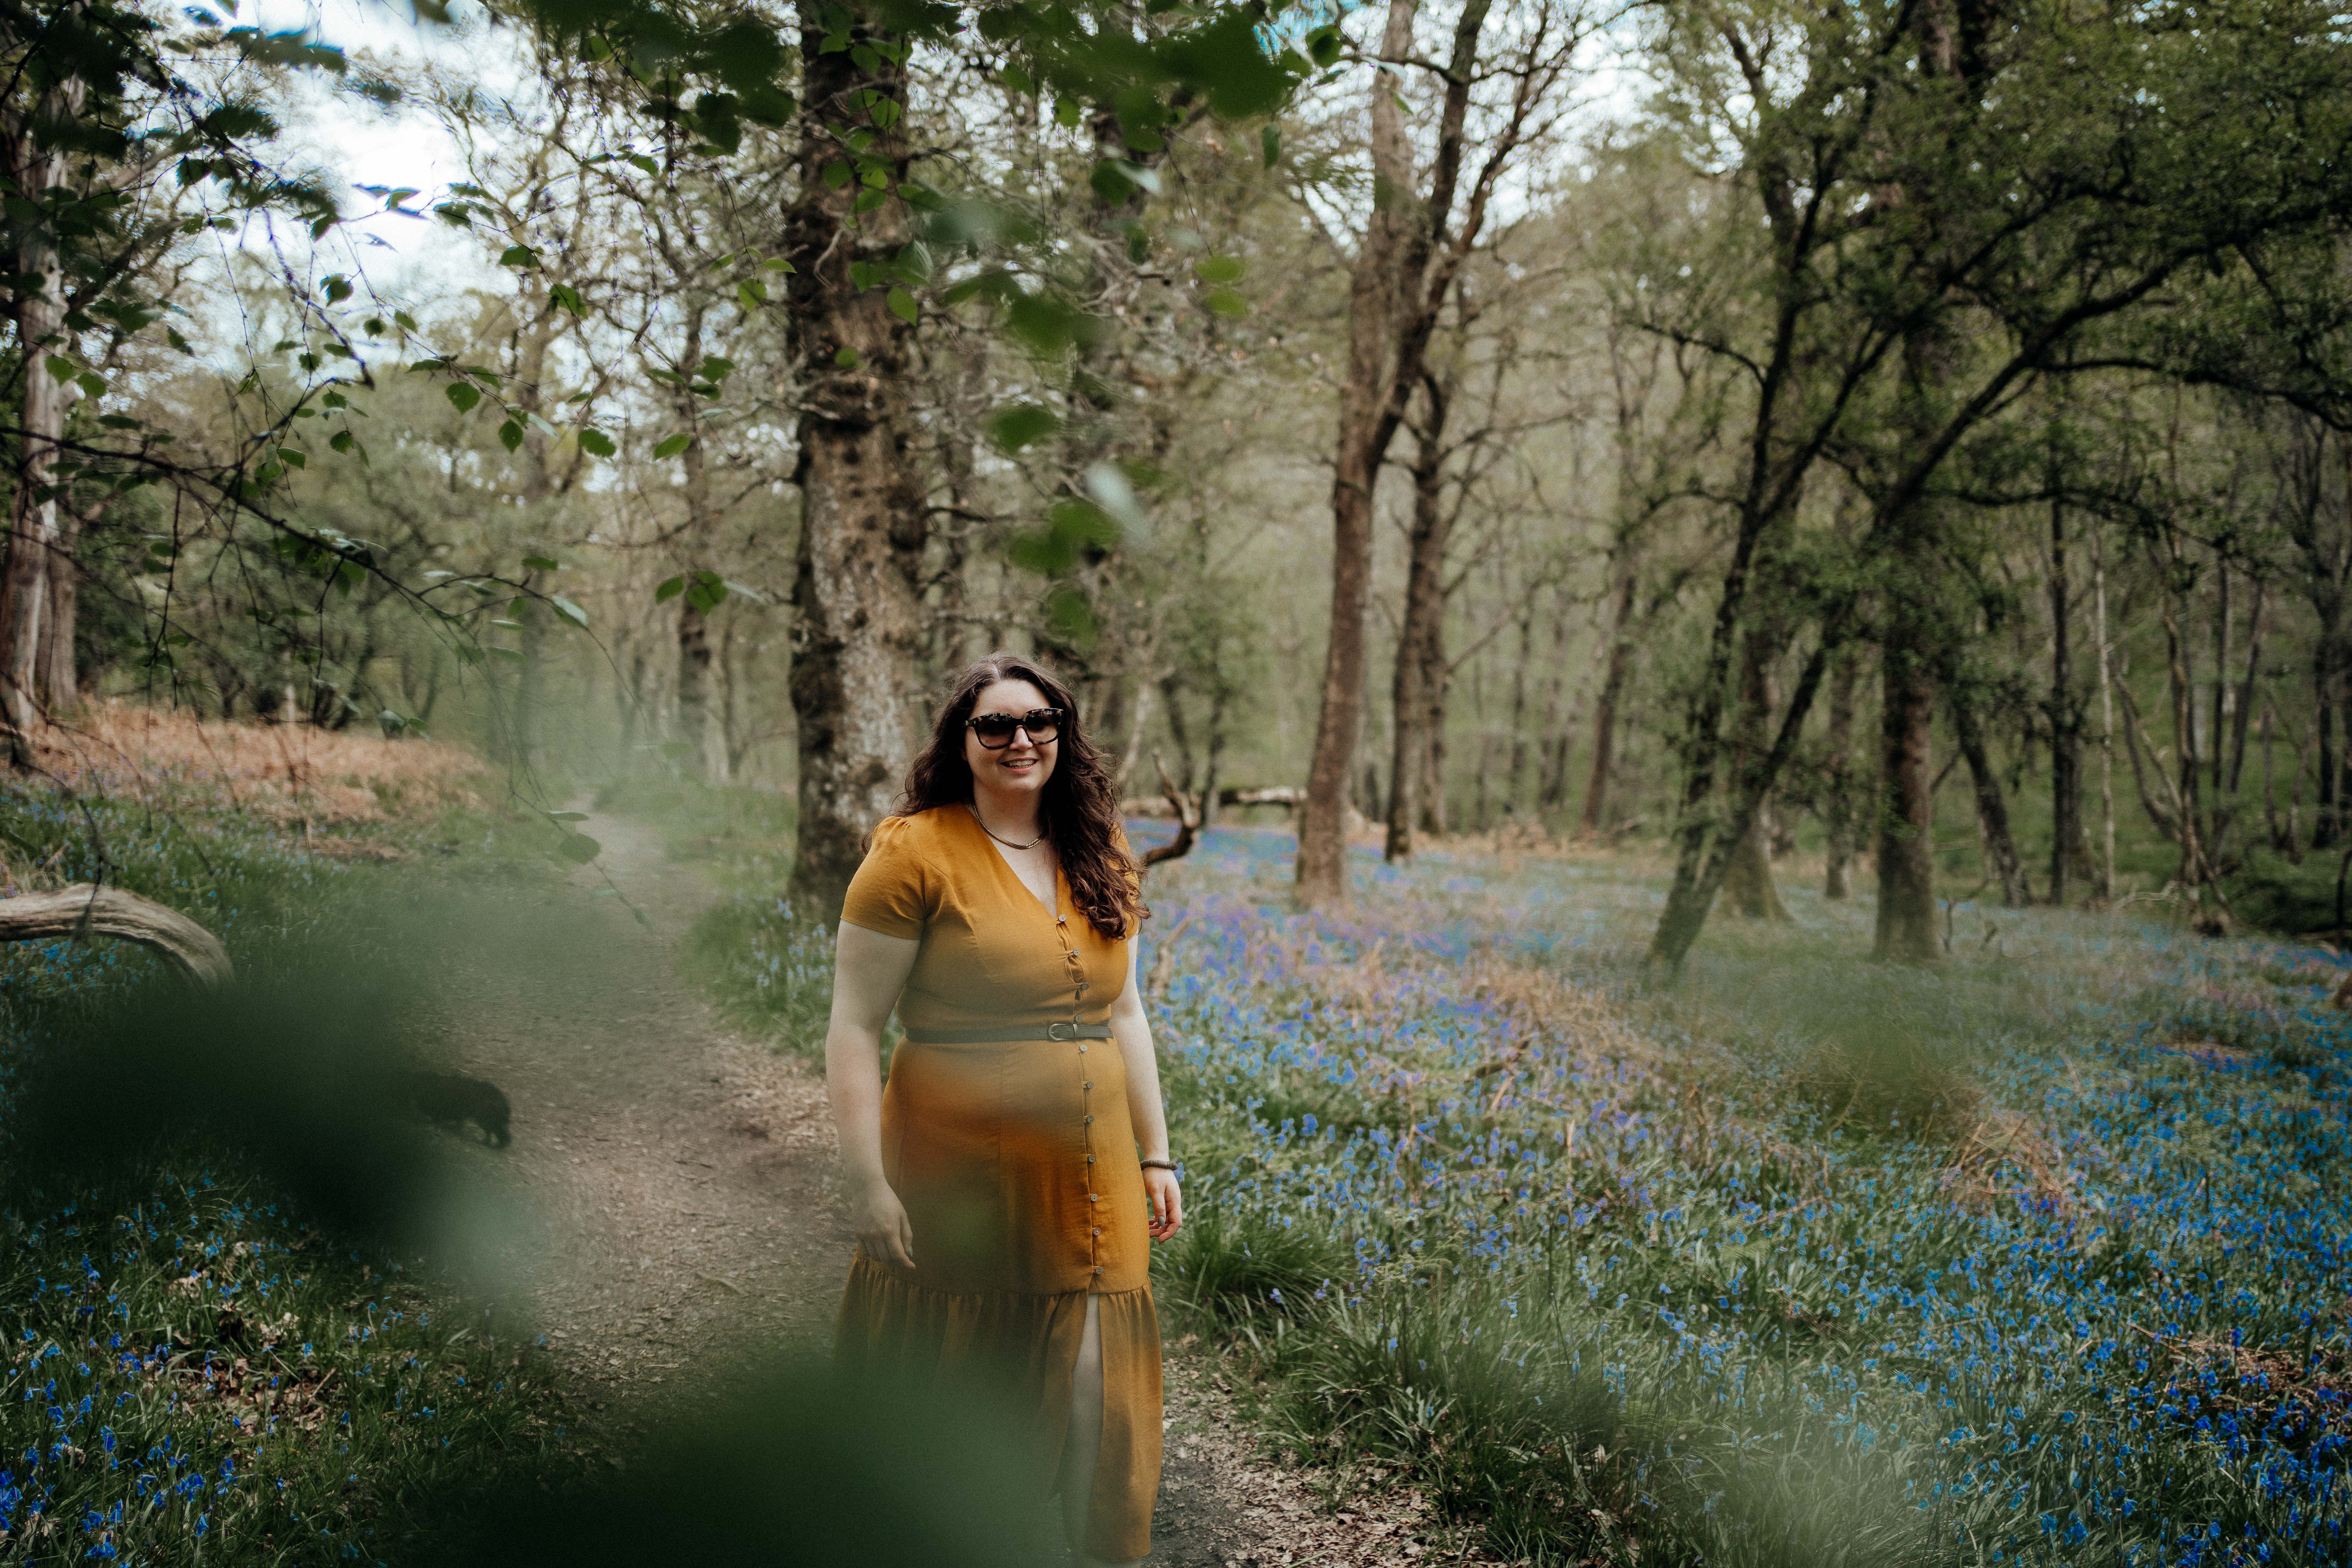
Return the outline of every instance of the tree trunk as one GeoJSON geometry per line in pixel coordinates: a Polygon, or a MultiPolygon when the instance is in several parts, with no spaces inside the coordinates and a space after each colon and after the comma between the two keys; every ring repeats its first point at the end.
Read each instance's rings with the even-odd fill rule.
{"type": "MultiPolygon", "coordinates": [[[[1733,847],[1723,883],[1723,894],[1734,913],[1747,918],[1785,922],[1792,919],[1777,891],[1771,873],[1769,847],[1771,831],[1769,796],[1759,798],[1748,827],[1733,847]]],[[[1741,676],[1740,713],[1732,766],[1735,777],[1748,773],[1766,744],[1767,728],[1774,701],[1769,666],[1780,645],[1775,630],[1768,626],[1751,629],[1744,640],[1741,676]]]]}
{"type": "MultiPolygon", "coordinates": [[[[677,721],[678,741],[687,748],[688,772],[702,783],[723,784],[727,773],[725,740],[719,730],[713,690],[714,664],[706,610],[698,605],[691,590],[680,597],[677,634],[677,721]]],[[[686,563],[688,572],[713,570],[709,557],[718,525],[698,419],[700,405],[688,387],[675,389],[674,408],[690,438],[679,457],[683,480],[679,495],[687,512],[686,563]]],[[[680,363],[690,384],[703,359],[704,310],[698,303],[688,311],[680,363]]]]}
{"type": "Polygon", "coordinates": [[[1883,652],[1881,742],[1881,802],[1875,847],[1879,889],[1874,954],[1880,960],[1930,964],[1941,962],[1944,951],[1937,927],[1933,860],[1933,795],[1930,753],[1936,687],[1930,660],[1917,645],[1919,631],[1906,621],[1890,626],[1883,652]]]}
{"type": "MultiPolygon", "coordinates": [[[[22,420],[7,557],[0,577],[0,721],[5,721],[12,764],[23,770],[35,765],[34,734],[42,719],[37,698],[51,598],[52,564],[64,544],[52,479],[71,392],[47,366],[44,358],[63,332],[65,287],[53,238],[38,222],[24,226],[14,259],[20,279],[14,298],[22,392],[22,420]]],[[[43,90],[29,114],[17,106],[0,112],[0,142],[5,142],[8,179],[22,197],[37,202],[66,178],[65,154],[38,144],[38,121],[64,121],[78,113],[83,94],[78,80],[43,90]]]]}
{"type": "MultiPolygon", "coordinates": [[[[886,266],[906,242],[904,217],[895,203],[850,220],[859,182],[835,190],[822,175],[845,151],[829,125],[877,131],[866,151],[904,170],[903,122],[877,126],[866,93],[904,105],[902,68],[861,47],[826,49],[835,8],[806,0],[800,6],[803,70],[800,193],[786,215],[786,252],[797,268],[787,279],[801,406],[795,479],[803,502],[793,596],[797,620],[791,690],[799,730],[798,846],[790,894],[803,916],[834,923],[872,826],[893,808],[923,728],[921,571],[928,530],[925,492],[916,469],[908,374],[911,329],[887,310],[887,289],[860,288],[851,278],[851,265],[886,266]]],[[[850,31],[857,44],[873,37],[860,25],[850,31]]]]}
{"type": "MultiPolygon", "coordinates": [[[[1307,800],[1300,816],[1296,876],[1299,896],[1309,906],[1347,900],[1344,806],[1361,717],[1365,661],[1365,618],[1370,579],[1375,487],[1394,422],[1387,418],[1389,357],[1402,279],[1397,275],[1406,242],[1406,201],[1413,184],[1412,152],[1395,82],[1384,68],[1375,74],[1370,109],[1374,201],[1350,278],[1349,365],[1341,391],[1337,458],[1330,502],[1333,518],[1333,583],[1327,656],[1307,800]]],[[[1409,55],[1418,0],[1390,0],[1381,47],[1383,60],[1409,55]]]]}
{"type": "Polygon", "coordinates": [[[1441,506],[1444,430],[1450,407],[1449,390],[1434,376],[1424,379],[1427,422],[1418,431],[1412,470],[1413,509],[1408,539],[1407,576],[1392,684],[1393,744],[1385,857],[1391,863],[1409,858],[1426,791],[1434,711],[1431,678],[1440,649],[1445,605],[1444,567],[1452,516],[1441,506]]]}
{"type": "Polygon", "coordinates": [[[1991,763],[1971,697],[1955,680],[1948,699],[1959,745],[1970,773],[1989,879],[2000,885],[2003,905],[2010,908],[2024,908],[2031,900],[2031,893],[2011,832],[1998,775],[1991,763]]]}
{"type": "Polygon", "coordinates": [[[679,745],[685,748],[683,772],[700,782],[712,782],[709,748],[712,731],[712,679],[714,654],[710,640],[709,617],[703,610],[681,597],[675,634],[677,728],[679,745]]]}
{"type": "Polygon", "coordinates": [[[1824,763],[1826,797],[1824,813],[1827,844],[1823,897],[1830,900],[1843,900],[1852,896],[1851,869],[1856,845],[1853,770],[1853,731],[1856,715],[1861,661],[1853,648],[1840,650],[1832,678],[1828,719],[1828,749],[1824,763]]]}
{"type": "Polygon", "coordinates": [[[2050,698],[2047,710],[2052,742],[2053,829],[2050,854],[2049,902],[2062,908],[2067,903],[2069,874],[2082,853],[2082,707],[2076,697],[2072,663],[2071,620],[2073,612],[2068,571],[2067,542],[2063,504],[2054,499],[2051,504],[2051,573],[2050,594],[2053,635],[2050,698]]]}
{"type": "Polygon", "coordinates": [[[1589,840],[1597,837],[1605,826],[1609,785],[1615,761],[1615,746],[1620,706],[1632,672],[1633,628],[1638,577],[1629,563],[1622,571],[1616,588],[1610,651],[1603,684],[1596,703],[1592,755],[1578,832],[1580,837],[1589,840]]]}
{"type": "Polygon", "coordinates": [[[2098,896],[2103,905],[2111,904],[2115,897],[2116,833],[2113,779],[2115,726],[2111,653],[2108,637],[2103,551],[2099,534],[2094,533],[2094,608],[2102,726],[2100,741],[2101,856],[2099,863],[2098,896]]]}
{"type": "Polygon", "coordinates": [[[37,679],[48,712],[53,715],[69,715],[80,703],[76,649],[79,578],[78,552],[79,527],[69,511],[61,515],[58,549],[51,555],[48,575],[48,598],[42,632],[42,651],[37,679]]]}
{"type": "MultiPolygon", "coordinates": [[[[1415,200],[1412,152],[1394,81],[1384,69],[1375,79],[1370,108],[1374,205],[1350,280],[1349,361],[1341,398],[1331,502],[1334,529],[1333,586],[1328,644],[1306,803],[1300,815],[1297,875],[1297,896],[1308,908],[1347,901],[1345,814],[1362,716],[1365,679],[1365,618],[1370,585],[1375,484],[1411,392],[1418,384],[1439,305],[1482,216],[1475,214],[1434,277],[1429,261],[1451,212],[1465,145],[1467,101],[1489,0],[1467,0],[1456,22],[1427,201],[1415,200]]],[[[1391,0],[1381,47],[1384,61],[1410,58],[1417,0],[1391,0]]]]}

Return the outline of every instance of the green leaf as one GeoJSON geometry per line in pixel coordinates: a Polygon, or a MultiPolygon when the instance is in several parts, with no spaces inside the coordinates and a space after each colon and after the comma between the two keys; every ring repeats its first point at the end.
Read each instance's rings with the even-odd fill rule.
{"type": "Polygon", "coordinates": [[[1082,116],[1082,109],[1077,100],[1066,97],[1059,97],[1054,105],[1054,117],[1057,124],[1065,128],[1075,128],[1079,122],[1082,116]]]}
{"type": "Polygon", "coordinates": [[[445,388],[445,395],[460,413],[470,412],[481,400],[482,395],[478,386],[469,381],[453,383],[445,388]]]}
{"type": "Polygon", "coordinates": [[[412,333],[418,331],[418,323],[409,313],[404,310],[395,310],[393,319],[395,324],[404,331],[412,333]]]}
{"type": "Polygon", "coordinates": [[[1282,148],[1282,135],[1280,126],[1276,123],[1269,123],[1262,129],[1261,139],[1264,166],[1268,169],[1274,168],[1279,161],[1282,148]]]}
{"type": "Polygon", "coordinates": [[[281,461],[296,468],[307,468],[307,454],[300,449],[289,447],[281,446],[278,450],[278,456],[281,461]]]}
{"type": "Polygon", "coordinates": [[[782,258],[772,258],[761,263],[762,269],[773,271],[788,275],[794,273],[796,269],[792,262],[782,258]]]}
{"type": "Polygon", "coordinates": [[[584,821],[589,819],[589,814],[572,811],[545,811],[541,813],[549,821],[561,823],[584,821]]]}
{"type": "Polygon", "coordinates": [[[861,215],[871,212],[884,205],[889,200],[889,192],[880,189],[866,189],[861,193],[852,205],[852,213],[861,215]]]}
{"type": "Polygon", "coordinates": [[[1061,420],[1049,410],[1033,404],[1021,404],[1001,410],[990,418],[987,426],[990,438],[1001,452],[1009,456],[1060,428],[1061,420]]]}
{"type": "Polygon", "coordinates": [[[84,370],[74,377],[75,383],[85,395],[94,398],[101,395],[107,391],[108,384],[104,378],[92,372],[84,370]]]}
{"type": "Polygon", "coordinates": [[[738,283],[736,292],[740,302],[747,311],[757,310],[765,304],[768,291],[765,284],[755,279],[745,279],[738,283]]]}
{"type": "Polygon", "coordinates": [[[689,574],[685,594],[686,604],[698,613],[707,615],[725,602],[730,593],[729,584],[718,574],[708,569],[689,574]]]}
{"type": "Polygon", "coordinates": [[[47,357],[46,365],[53,379],[61,383],[73,379],[78,373],[78,368],[71,360],[57,354],[51,354],[47,357]]]}
{"type": "Polygon", "coordinates": [[[656,587],[654,602],[660,604],[678,595],[686,588],[686,579],[681,575],[667,579],[656,587]]]}
{"type": "Polygon", "coordinates": [[[890,311],[910,325],[916,324],[919,318],[919,305],[911,292],[902,287],[893,287],[888,292],[887,303],[890,311]]]}
{"type": "Polygon", "coordinates": [[[561,563],[551,558],[534,555],[523,557],[522,564],[526,569],[548,571],[561,571],[561,563]]]}
{"type": "Polygon", "coordinates": [[[677,456],[687,450],[691,444],[692,438],[688,433],[679,432],[667,437],[656,447],[653,456],[657,459],[665,459],[677,456]]]}
{"type": "Polygon", "coordinates": [[[583,833],[566,833],[559,842],[558,852],[566,859],[583,865],[593,861],[601,852],[601,844],[583,833]]]}
{"type": "Polygon", "coordinates": [[[829,189],[838,190],[847,186],[853,176],[853,172],[848,163],[837,160],[825,164],[821,171],[821,179],[829,189]]]}
{"type": "Polygon", "coordinates": [[[1249,304],[1241,294],[1232,289],[1221,288],[1211,290],[1202,297],[1202,304],[1214,314],[1229,319],[1237,320],[1244,318],[1249,314],[1249,304]]]}
{"type": "Polygon", "coordinates": [[[577,289],[572,286],[559,283],[551,287],[549,299],[551,305],[579,317],[585,315],[584,300],[577,289]]]}
{"type": "Polygon", "coordinates": [[[561,595],[551,595],[549,601],[551,608],[562,617],[583,630],[588,628],[588,619],[583,610],[573,602],[561,595]]]}
{"type": "Polygon", "coordinates": [[[835,363],[840,368],[853,370],[857,368],[861,363],[860,356],[854,348],[843,347],[837,351],[834,357],[835,363]]]}
{"type": "Polygon", "coordinates": [[[498,432],[499,438],[505,448],[510,452],[517,450],[522,443],[524,431],[520,424],[510,417],[501,425],[498,432]]]}
{"type": "Polygon", "coordinates": [[[538,253],[530,246],[519,244],[507,247],[500,255],[499,265],[524,268],[537,268],[542,265],[538,253]]]}
{"type": "Polygon", "coordinates": [[[604,433],[593,427],[584,427],[580,431],[579,445],[583,451],[599,458],[610,458],[615,455],[617,448],[612,438],[604,433]]]}
{"type": "Polygon", "coordinates": [[[323,281],[327,301],[331,305],[350,297],[353,291],[353,286],[342,275],[328,275],[323,281]]]}
{"type": "Polygon", "coordinates": [[[1038,89],[1034,78],[1016,64],[1007,62],[999,71],[1000,79],[1010,91],[1024,96],[1033,95],[1038,89]]]}
{"type": "Polygon", "coordinates": [[[1244,274],[1245,265],[1238,258],[1227,257],[1209,257],[1195,264],[1194,272],[1202,281],[1214,285],[1224,285],[1238,282],[1244,274]]]}
{"type": "Polygon", "coordinates": [[[336,432],[330,439],[329,444],[333,451],[346,454],[352,451],[356,444],[354,437],[348,431],[336,432]]]}

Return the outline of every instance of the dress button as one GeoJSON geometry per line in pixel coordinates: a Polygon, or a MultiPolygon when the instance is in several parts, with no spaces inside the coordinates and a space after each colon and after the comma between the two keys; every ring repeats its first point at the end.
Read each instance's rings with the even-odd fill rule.
{"type": "Polygon", "coordinates": [[[1093,1163],[1096,1160],[1096,1156],[1089,1154],[1087,1157],[1087,1163],[1093,1163]]]}
{"type": "Polygon", "coordinates": [[[1089,1114],[1084,1118],[1085,1124],[1090,1124],[1095,1119],[1093,1115],[1089,1114]]]}
{"type": "Polygon", "coordinates": [[[1091,1234],[1098,1237],[1101,1233],[1101,1229],[1098,1227],[1093,1227],[1091,1234]]]}
{"type": "Polygon", "coordinates": [[[1099,1202],[1099,1195],[1090,1193],[1087,1194],[1090,1203],[1099,1202]]]}
{"type": "Polygon", "coordinates": [[[1081,1043],[1077,1047],[1079,1054],[1085,1054],[1088,1047],[1085,1044],[1081,1043]]]}
{"type": "Polygon", "coordinates": [[[1090,1091],[1093,1086],[1090,1080],[1085,1082],[1082,1086],[1084,1089],[1090,1091]]]}
{"type": "Polygon", "coordinates": [[[1097,1275],[1101,1274],[1104,1270],[1102,1266],[1094,1266],[1092,1272],[1097,1275]]]}

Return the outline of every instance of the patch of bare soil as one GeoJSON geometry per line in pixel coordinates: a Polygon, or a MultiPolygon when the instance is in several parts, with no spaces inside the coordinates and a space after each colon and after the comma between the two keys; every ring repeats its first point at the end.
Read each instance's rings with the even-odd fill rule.
{"type": "MultiPolygon", "coordinates": [[[[691,1371],[733,1352],[820,1349],[826,1342],[851,1252],[820,1068],[775,1053],[727,1027],[677,974],[678,943],[713,895],[694,868],[667,861],[654,832],[623,817],[597,816],[580,826],[604,847],[598,863],[574,875],[583,890],[610,886],[598,918],[567,929],[575,950],[537,983],[499,972],[453,975],[448,985],[457,1067],[499,1084],[513,1103],[513,1146],[503,1152],[506,1177],[542,1225],[545,1262],[530,1283],[534,1313],[560,1362],[605,1425],[625,1431],[688,1386],[691,1371]]],[[[1307,1473],[1265,1461],[1236,1423],[1233,1401],[1198,1346],[1171,1345],[1166,1469],[1150,1563],[1174,1568],[1276,1568],[1284,1564],[1362,1565],[1452,1561],[1423,1544],[1427,1521],[1416,1495],[1374,1489],[1328,1508],[1307,1473]]]]}

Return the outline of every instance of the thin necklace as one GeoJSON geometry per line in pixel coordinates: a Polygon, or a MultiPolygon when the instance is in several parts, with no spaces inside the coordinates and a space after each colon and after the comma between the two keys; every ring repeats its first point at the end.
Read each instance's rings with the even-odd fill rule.
{"type": "Polygon", "coordinates": [[[1017,851],[1024,851],[1034,847],[1048,835],[1044,831],[1026,844],[1016,843],[993,833],[987,826],[977,811],[970,803],[966,803],[968,811],[985,834],[995,841],[1017,851]]]}

